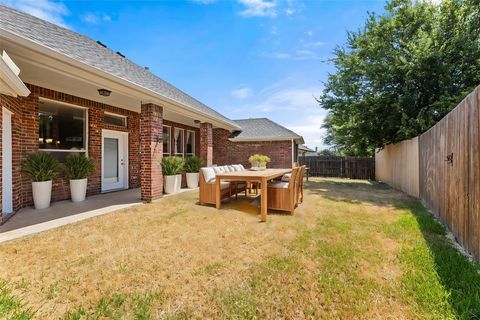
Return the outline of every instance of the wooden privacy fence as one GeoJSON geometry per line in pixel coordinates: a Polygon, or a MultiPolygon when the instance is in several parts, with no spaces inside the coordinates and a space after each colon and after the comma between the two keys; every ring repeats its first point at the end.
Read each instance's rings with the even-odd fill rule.
{"type": "Polygon", "coordinates": [[[326,177],[335,177],[355,179],[364,179],[375,180],[375,162],[374,158],[360,157],[321,156],[308,156],[304,157],[299,157],[300,164],[309,167],[309,176],[326,177]]]}
{"type": "MultiPolygon", "coordinates": [[[[393,153],[389,155],[389,159],[404,157],[405,159],[415,157],[414,153],[418,151],[418,168],[412,167],[408,170],[403,170],[402,165],[391,160],[387,162],[378,158],[376,172],[403,171],[392,177],[390,181],[384,181],[399,188],[406,183],[405,175],[411,177],[407,179],[415,179],[413,170],[418,170],[418,180],[419,194],[417,195],[407,190],[405,192],[420,198],[427,207],[431,209],[440,220],[447,225],[461,245],[478,260],[480,260],[480,142],[479,134],[480,126],[480,85],[470,94],[452,111],[428,131],[418,137],[418,150],[401,148],[390,149],[393,153]],[[406,157],[405,153],[410,153],[406,157]]],[[[386,156],[380,152],[375,156],[377,158],[386,156]]]]}

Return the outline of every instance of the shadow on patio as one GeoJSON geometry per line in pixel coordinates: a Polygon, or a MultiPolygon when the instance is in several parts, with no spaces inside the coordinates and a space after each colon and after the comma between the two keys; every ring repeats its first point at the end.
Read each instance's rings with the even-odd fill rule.
{"type": "Polygon", "coordinates": [[[20,210],[2,225],[0,227],[0,236],[5,233],[23,228],[45,223],[52,222],[52,226],[55,220],[62,219],[66,222],[70,223],[90,217],[103,214],[135,205],[143,203],[140,199],[140,189],[131,189],[90,196],[84,202],[74,203],[69,200],[56,202],[53,202],[50,208],[40,210],[36,210],[32,207],[24,208],[20,210]],[[88,214],[86,218],[81,216],[88,214]]]}

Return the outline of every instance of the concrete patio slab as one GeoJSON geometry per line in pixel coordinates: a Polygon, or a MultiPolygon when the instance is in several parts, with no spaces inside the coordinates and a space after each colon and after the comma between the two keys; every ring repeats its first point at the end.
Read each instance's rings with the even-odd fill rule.
{"type": "Polygon", "coordinates": [[[144,203],[140,199],[140,189],[132,189],[91,196],[84,201],[79,203],[74,203],[70,201],[62,201],[53,203],[49,209],[37,210],[31,207],[22,209],[7,221],[4,225],[0,226],[0,243],[59,227],[68,224],[76,222],[140,204],[144,203]]]}

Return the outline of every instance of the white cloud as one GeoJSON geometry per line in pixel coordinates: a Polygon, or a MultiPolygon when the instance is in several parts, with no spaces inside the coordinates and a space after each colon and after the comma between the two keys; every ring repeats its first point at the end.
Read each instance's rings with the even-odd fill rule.
{"type": "Polygon", "coordinates": [[[322,46],[326,43],[319,41],[315,41],[311,42],[308,42],[304,43],[304,47],[317,47],[322,46]]]}
{"type": "Polygon", "coordinates": [[[285,10],[285,14],[288,15],[292,15],[297,12],[296,11],[294,8],[293,8],[288,8],[285,10]]]}
{"type": "Polygon", "coordinates": [[[237,0],[247,8],[239,13],[241,16],[248,17],[257,17],[255,16],[264,17],[273,17],[277,16],[276,7],[276,3],[274,2],[262,0],[237,0]]]}
{"type": "Polygon", "coordinates": [[[326,148],[323,139],[326,133],[326,130],[320,127],[323,125],[326,115],[318,114],[313,114],[303,119],[303,123],[287,124],[286,127],[291,130],[295,132],[303,137],[307,146],[313,149],[318,146],[319,150],[326,148]]]}
{"type": "Polygon", "coordinates": [[[81,19],[84,23],[91,24],[97,24],[101,22],[109,22],[111,21],[111,17],[108,15],[101,13],[96,13],[91,12],[84,14],[81,18],[81,19]]]}
{"type": "Polygon", "coordinates": [[[247,87],[243,87],[232,91],[231,94],[236,98],[241,99],[245,99],[251,96],[253,92],[251,88],[247,87]]]}
{"type": "Polygon", "coordinates": [[[41,19],[51,22],[60,26],[68,28],[68,27],[63,18],[69,14],[67,7],[62,3],[49,0],[0,0],[0,2],[24,12],[28,13],[41,19]]]}
{"type": "Polygon", "coordinates": [[[278,31],[276,26],[273,26],[271,29],[270,33],[275,35],[275,33],[276,35],[278,31]]]}
{"type": "Polygon", "coordinates": [[[283,60],[319,60],[326,59],[325,57],[317,55],[316,53],[310,50],[306,50],[302,49],[303,50],[296,50],[292,52],[266,52],[262,53],[262,56],[269,58],[271,58],[283,60]]]}
{"type": "Polygon", "coordinates": [[[310,31],[306,31],[305,34],[309,36],[313,36],[313,34],[314,34],[312,30],[308,30],[310,31]]]}

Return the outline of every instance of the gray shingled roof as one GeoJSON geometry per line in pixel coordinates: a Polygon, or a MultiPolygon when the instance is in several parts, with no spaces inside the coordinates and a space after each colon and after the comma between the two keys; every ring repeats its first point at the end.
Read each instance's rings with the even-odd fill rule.
{"type": "Polygon", "coordinates": [[[114,51],[99,44],[90,38],[22,12],[0,5],[0,31],[4,30],[29,40],[109,74],[150,90],[160,95],[168,98],[188,107],[236,127],[237,125],[231,120],[192,97],[142,67],[119,55],[114,51]]]}
{"type": "Polygon", "coordinates": [[[234,137],[231,138],[232,141],[244,141],[248,140],[252,141],[273,140],[279,140],[283,139],[287,140],[294,139],[299,142],[304,144],[303,137],[288,129],[269,119],[265,118],[251,118],[249,119],[232,120],[236,123],[242,128],[242,131],[237,133],[234,137]]]}

